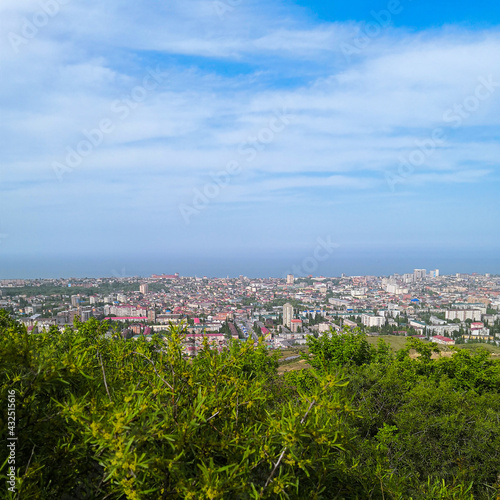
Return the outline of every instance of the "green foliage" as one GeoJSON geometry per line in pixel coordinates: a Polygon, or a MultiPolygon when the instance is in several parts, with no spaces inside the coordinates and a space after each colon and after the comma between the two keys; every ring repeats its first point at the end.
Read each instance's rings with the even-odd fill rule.
{"type": "MultiPolygon", "coordinates": [[[[8,296],[25,295],[29,296],[42,295],[46,296],[57,295],[59,296],[64,295],[72,296],[71,295],[81,294],[85,296],[99,293],[102,294],[121,292],[134,291],[138,290],[139,282],[125,282],[121,280],[110,279],[97,286],[90,288],[79,286],[75,286],[69,287],[61,285],[48,284],[46,283],[39,285],[28,284],[22,287],[5,288],[3,291],[4,295],[8,296]]],[[[158,288],[164,288],[165,286],[158,287],[156,283],[152,283],[148,286],[154,291],[158,288]]]]}
{"type": "MultiPolygon", "coordinates": [[[[432,359],[435,346],[411,339],[403,353],[395,357],[385,341],[372,348],[358,330],[309,339],[311,368],[278,375],[278,355],[270,354],[263,343],[231,341],[226,349],[215,348],[206,341],[196,358],[187,358],[183,346],[184,326],[170,325],[166,338],[127,340],[94,319],[59,332],[56,328],[34,336],[0,310],[0,396],[6,402],[9,389],[16,392],[18,499],[69,499],[96,498],[121,499],[304,499],[494,499],[500,492],[498,473],[500,469],[500,382],[500,365],[486,352],[459,351],[449,358],[432,359]]],[[[0,480],[6,480],[6,464],[0,456],[0,480]]],[[[6,408],[0,414],[4,443],[6,408]]]]}
{"type": "Polygon", "coordinates": [[[490,357],[489,353],[483,352],[473,356],[468,351],[459,351],[452,356],[432,359],[433,345],[409,339],[407,347],[391,364],[375,363],[361,367],[350,373],[346,396],[351,396],[362,417],[353,423],[359,430],[361,457],[367,468],[375,470],[381,462],[393,473],[392,479],[386,477],[386,484],[390,484],[394,477],[399,478],[396,490],[405,498],[496,498],[500,491],[498,472],[500,468],[500,431],[498,427],[500,412],[500,363],[490,357]],[[409,350],[415,351],[420,355],[413,360],[409,350]],[[382,440],[383,450],[374,442],[382,440]],[[392,431],[380,434],[383,429],[392,431]]]}
{"type": "MultiPolygon", "coordinates": [[[[26,329],[2,315],[0,319],[2,372],[0,391],[4,401],[8,390],[16,390],[18,447],[17,454],[20,474],[18,488],[21,498],[208,498],[300,498],[310,491],[313,498],[325,498],[324,491],[333,487],[339,491],[351,491],[354,486],[343,477],[354,467],[345,420],[352,410],[339,391],[339,382],[332,376],[316,382],[313,392],[306,393],[299,388],[285,388],[277,375],[277,356],[269,355],[263,344],[237,343],[220,352],[206,342],[198,356],[192,360],[184,357],[182,341],[182,327],[171,327],[167,344],[161,339],[130,341],[108,334],[108,325],[92,320],[86,323],[77,322],[62,334],[54,330],[38,335],[28,335],[26,329]]],[[[5,463],[1,473],[5,479],[5,463]]]]}
{"type": "Polygon", "coordinates": [[[362,365],[370,362],[375,355],[375,351],[369,344],[366,339],[359,329],[352,330],[346,327],[341,333],[337,333],[333,330],[317,338],[310,336],[306,339],[309,349],[309,355],[302,355],[310,365],[319,370],[327,370],[332,367],[350,365],[362,365]]]}

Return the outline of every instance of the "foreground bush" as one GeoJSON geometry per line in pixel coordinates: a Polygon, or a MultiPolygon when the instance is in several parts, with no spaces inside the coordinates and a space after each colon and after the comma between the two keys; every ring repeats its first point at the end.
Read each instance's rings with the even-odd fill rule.
{"type": "MultiPolygon", "coordinates": [[[[496,482],[500,469],[498,427],[499,408],[496,381],[499,365],[487,358],[458,357],[447,364],[426,359],[412,360],[404,353],[396,360],[384,344],[374,350],[359,335],[349,334],[342,339],[327,336],[320,342],[311,341],[311,360],[316,368],[278,376],[276,358],[262,345],[235,342],[221,352],[207,344],[193,361],[185,358],[182,347],[182,327],[171,326],[168,339],[129,341],[108,332],[108,325],[94,320],[68,328],[62,334],[55,329],[36,335],[28,335],[25,328],[0,311],[0,395],[5,402],[9,391],[16,391],[17,475],[17,499],[138,499],[185,498],[202,499],[315,498],[319,499],[494,498],[499,491],[496,482]],[[464,376],[466,366],[474,366],[474,376],[464,376]]],[[[7,466],[4,461],[0,473],[5,482],[7,466]]],[[[1,429],[6,429],[4,404],[1,429]]]]}

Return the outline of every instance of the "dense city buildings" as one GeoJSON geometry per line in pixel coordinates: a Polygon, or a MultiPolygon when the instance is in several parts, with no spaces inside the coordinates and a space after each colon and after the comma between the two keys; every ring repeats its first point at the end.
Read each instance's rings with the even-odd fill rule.
{"type": "Polygon", "coordinates": [[[195,354],[205,339],[222,348],[232,338],[262,340],[272,349],[304,344],[307,336],[341,331],[344,327],[357,328],[371,335],[413,335],[447,345],[469,342],[488,342],[500,345],[500,276],[469,274],[440,275],[439,270],[416,269],[411,273],[386,276],[296,277],[289,275],[284,278],[233,278],[183,277],[178,274],[161,274],[148,277],[17,280],[0,280],[0,307],[25,324],[32,333],[54,328],[62,330],[76,320],[85,321],[94,318],[109,321],[110,328],[126,338],[149,337],[155,333],[164,335],[170,324],[184,323],[186,327],[186,353],[195,354]]]}

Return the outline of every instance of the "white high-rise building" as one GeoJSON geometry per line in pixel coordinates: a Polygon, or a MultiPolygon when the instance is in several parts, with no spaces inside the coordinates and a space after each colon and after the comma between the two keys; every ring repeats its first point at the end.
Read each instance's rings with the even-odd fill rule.
{"type": "Polygon", "coordinates": [[[149,288],[148,284],[146,283],[140,285],[140,293],[142,293],[144,295],[148,294],[149,288]]]}
{"type": "Polygon", "coordinates": [[[361,318],[362,320],[363,325],[370,327],[374,326],[379,327],[383,326],[385,322],[385,318],[382,316],[376,316],[372,314],[362,314],[361,318]]]}
{"type": "Polygon", "coordinates": [[[291,327],[291,322],[293,318],[293,307],[291,304],[287,303],[283,306],[283,325],[290,329],[291,327]]]}
{"type": "Polygon", "coordinates": [[[404,283],[410,283],[414,281],[415,279],[415,278],[414,274],[407,273],[403,275],[403,279],[404,283]]]}
{"type": "Polygon", "coordinates": [[[286,284],[290,285],[294,284],[294,275],[292,274],[288,274],[286,280],[286,284]]]}
{"type": "Polygon", "coordinates": [[[414,276],[415,280],[425,278],[426,276],[426,270],[424,269],[415,269],[414,272],[414,276]]]}
{"type": "Polygon", "coordinates": [[[400,286],[397,284],[387,284],[386,287],[386,292],[392,294],[397,295],[404,294],[408,293],[408,288],[404,288],[400,286]]]}
{"type": "Polygon", "coordinates": [[[481,311],[477,309],[454,309],[445,311],[445,319],[450,320],[459,319],[460,321],[464,321],[467,319],[474,321],[481,321],[481,311]]]}

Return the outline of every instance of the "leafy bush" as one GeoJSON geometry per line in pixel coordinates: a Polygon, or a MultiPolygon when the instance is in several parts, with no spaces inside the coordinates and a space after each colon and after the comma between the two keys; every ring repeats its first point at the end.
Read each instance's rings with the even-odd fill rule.
{"type": "MultiPolygon", "coordinates": [[[[500,366],[487,354],[456,353],[452,358],[431,359],[434,346],[413,341],[395,357],[383,341],[374,349],[357,331],[309,339],[309,362],[314,368],[278,375],[277,358],[261,344],[234,341],[222,351],[206,343],[195,359],[184,356],[183,327],[170,326],[167,338],[127,340],[94,319],[59,332],[56,328],[33,336],[0,310],[0,396],[6,402],[8,391],[16,390],[18,499],[149,499],[174,498],[218,499],[301,498],[332,499],[445,499],[496,498],[499,493],[498,474],[500,470],[499,387],[500,366]],[[416,360],[408,355],[411,348],[421,354],[416,360]]],[[[6,404],[0,415],[4,440],[6,429],[6,404]]],[[[6,480],[6,461],[1,463],[0,475],[6,480]]]]}

